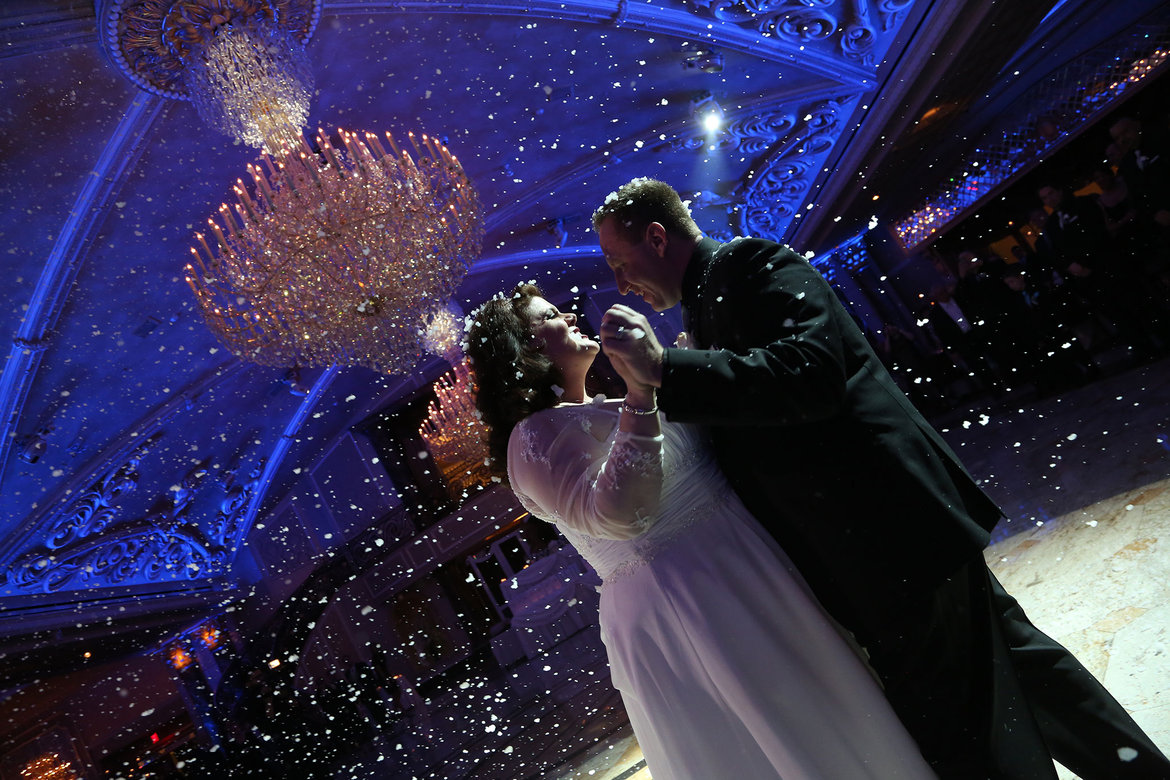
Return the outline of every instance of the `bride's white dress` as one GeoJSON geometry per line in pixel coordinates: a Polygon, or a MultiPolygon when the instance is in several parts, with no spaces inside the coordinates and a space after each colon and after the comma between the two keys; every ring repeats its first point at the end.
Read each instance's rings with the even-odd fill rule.
{"type": "Polygon", "coordinates": [[[762,530],[731,491],[694,427],[664,423],[661,437],[635,436],[618,431],[617,402],[557,406],[521,421],[510,438],[508,459],[510,483],[519,500],[536,516],[554,522],[603,579],[599,619],[615,686],[619,691],[654,780],[768,780],[849,780],[935,777],[881,694],[868,670],[825,615],[776,543],[762,530]]]}

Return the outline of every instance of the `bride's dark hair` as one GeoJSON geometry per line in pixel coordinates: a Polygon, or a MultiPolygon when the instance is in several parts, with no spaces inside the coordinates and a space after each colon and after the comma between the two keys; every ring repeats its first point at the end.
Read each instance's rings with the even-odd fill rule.
{"type": "Polygon", "coordinates": [[[516,424],[527,416],[555,405],[559,399],[553,388],[562,379],[552,363],[541,351],[543,343],[533,337],[527,309],[533,298],[543,296],[541,290],[533,283],[519,283],[509,296],[499,296],[488,301],[474,314],[467,335],[465,352],[470,361],[476,384],[476,404],[488,429],[489,468],[493,474],[507,481],[506,460],[509,437],[516,424]]]}

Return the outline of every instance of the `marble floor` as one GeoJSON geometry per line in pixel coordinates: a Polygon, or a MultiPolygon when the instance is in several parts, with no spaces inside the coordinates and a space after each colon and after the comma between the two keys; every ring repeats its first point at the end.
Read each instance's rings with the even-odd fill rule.
{"type": "MultiPolygon", "coordinates": [[[[1163,480],[1118,494],[1007,538],[986,551],[989,566],[1038,627],[1063,644],[1107,687],[1158,745],[1170,752],[1170,480],[1163,480]]],[[[1070,772],[1060,771],[1061,780],[1076,777],[1070,772]]]]}
{"type": "MultiPolygon", "coordinates": [[[[1068,648],[1104,683],[1159,746],[1170,752],[1170,361],[1165,361],[1125,371],[1059,397],[1016,404],[1010,398],[953,413],[937,424],[973,474],[1011,517],[1000,525],[985,555],[990,567],[1036,624],[1068,648]]],[[[558,780],[646,780],[650,777],[632,734],[625,728],[548,777],[558,780]]],[[[1077,776],[1058,766],[1060,780],[1073,780],[1077,776]]]]}

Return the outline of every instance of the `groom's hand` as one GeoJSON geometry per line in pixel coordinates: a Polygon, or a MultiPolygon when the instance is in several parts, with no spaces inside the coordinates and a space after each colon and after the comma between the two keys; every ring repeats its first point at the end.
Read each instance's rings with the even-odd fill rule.
{"type": "Polygon", "coordinates": [[[644,315],[625,305],[616,304],[605,313],[602,319],[600,333],[603,348],[618,372],[626,381],[653,387],[661,387],[663,355],[664,350],[644,315]]]}

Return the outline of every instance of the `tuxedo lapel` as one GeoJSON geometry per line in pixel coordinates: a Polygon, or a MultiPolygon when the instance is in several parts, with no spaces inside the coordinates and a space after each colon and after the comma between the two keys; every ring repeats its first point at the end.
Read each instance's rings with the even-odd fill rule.
{"type": "Polygon", "coordinates": [[[714,326],[715,317],[708,290],[712,270],[717,258],[728,245],[721,245],[713,239],[705,238],[700,241],[692,255],[684,275],[682,305],[684,324],[695,346],[701,348],[710,348],[711,344],[710,340],[715,333],[714,326]]]}

